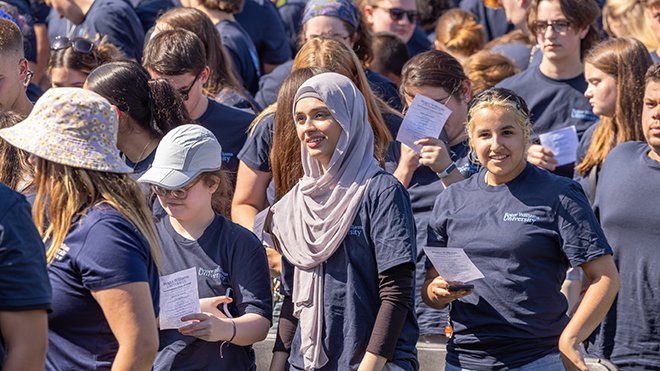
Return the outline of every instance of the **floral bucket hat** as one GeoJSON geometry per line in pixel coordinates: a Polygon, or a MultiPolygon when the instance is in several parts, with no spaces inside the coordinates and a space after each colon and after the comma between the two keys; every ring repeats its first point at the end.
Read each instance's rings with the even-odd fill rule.
{"type": "Polygon", "coordinates": [[[29,116],[23,121],[10,128],[0,129],[0,137],[20,149],[52,162],[73,167],[113,173],[131,173],[132,169],[124,163],[116,144],[117,140],[118,121],[116,111],[106,99],[91,91],[78,88],[52,88],[47,91],[36,103],[29,116]]]}

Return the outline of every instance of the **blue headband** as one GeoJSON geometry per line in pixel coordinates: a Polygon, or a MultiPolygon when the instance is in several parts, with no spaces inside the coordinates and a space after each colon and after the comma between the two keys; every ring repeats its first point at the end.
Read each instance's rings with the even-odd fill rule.
{"type": "Polygon", "coordinates": [[[306,23],[310,19],[317,16],[330,16],[338,18],[350,24],[353,28],[357,29],[359,25],[359,17],[358,12],[354,4],[349,0],[309,0],[305,7],[302,20],[302,24],[306,23]]]}
{"type": "Polygon", "coordinates": [[[21,26],[16,19],[2,9],[0,9],[0,18],[8,20],[12,22],[18,26],[20,31],[21,27],[21,26]]]}

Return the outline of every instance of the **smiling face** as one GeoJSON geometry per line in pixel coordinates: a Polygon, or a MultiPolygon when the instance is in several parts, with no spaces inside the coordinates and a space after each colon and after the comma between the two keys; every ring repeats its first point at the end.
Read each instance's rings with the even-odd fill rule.
{"type": "Polygon", "coordinates": [[[297,135],[299,139],[311,157],[319,161],[324,169],[326,170],[331,160],[342,132],[341,126],[336,122],[329,109],[321,100],[311,97],[298,100],[294,108],[294,119],[297,135]]]}
{"type": "Polygon", "coordinates": [[[650,156],[657,161],[660,161],[660,82],[654,81],[649,81],[645,89],[644,104],[642,115],[642,122],[643,132],[647,142],[652,149],[650,156]]]}
{"type": "Polygon", "coordinates": [[[584,94],[588,98],[594,114],[601,116],[613,117],[616,109],[617,91],[617,82],[615,77],[604,72],[598,69],[589,63],[585,63],[585,77],[588,83],[588,87],[584,94]]]}
{"type": "Polygon", "coordinates": [[[472,117],[474,124],[471,129],[471,145],[480,163],[488,170],[487,177],[488,184],[494,185],[506,183],[518,176],[524,169],[526,165],[525,157],[527,141],[523,129],[516,121],[516,116],[509,108],[499,107],[485,107],[473,112],[472,117]]]}
{"type": "MultiPolygon", "coordinates": [[[[588,34],[588,28],[576,30],[574,25],[570,25],[564,32],[555,31],[555,27],[546,26],[545,30],[539,30],[536,33],[537,40],[543,51],[543,59],[555,62],[555,63],[573,59],[579,59],[580,55],[581,40],[588,34]]],[[[568,22],[567,18],[562,12],[559,1],[553,0],[542,0],[538,6],[536,23],[543,23],[568,22]]]]}

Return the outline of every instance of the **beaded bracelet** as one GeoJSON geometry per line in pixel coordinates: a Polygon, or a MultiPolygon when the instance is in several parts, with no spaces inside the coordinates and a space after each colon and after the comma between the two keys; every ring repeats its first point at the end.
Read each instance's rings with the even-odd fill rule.
{"type": "Polygon", "coordinates": [[[222,342],[220,348],[220,354],[221,358],[225,358],[223,356],[223,348],[225,344],[230,343],[233,341],[236,335],[236,325],[234,320],[232,319],[228,319],[231,321],[232,327],[232,335],[230,339],[222,342]]]}

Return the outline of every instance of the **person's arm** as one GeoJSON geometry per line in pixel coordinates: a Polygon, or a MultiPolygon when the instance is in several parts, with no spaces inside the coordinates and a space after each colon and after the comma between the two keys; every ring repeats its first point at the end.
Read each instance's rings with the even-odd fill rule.
{"type": "Polygon", "coordinates": [[[379,294],[381,303],[366,351],[358,370],[362,371],[382,370],[388,360],[393,357],[400,332],[404,326],[408,312],[413,310],[413,302],[415,266],[411,263],[396,266],[389,269],[379,275],[379,294]]]}
{"type": "Polygon", "coordinates": [[[257,214],[268,206],[267,195],[267,190],[271,177],[270,173],[257,170],[251,168],[242,161],[240,161],[237,176],[237,180],[234,195],[232,201],[231,215],[232,221],[250,230],[253,230],[254,219],[257,214]]]}
{"type": "Polygon", "coordinates": [[[559,338],[559,347],[565,366],[567,370],[588,370],[580,352],[580,345],[596,328],[606,315],[612,304],[620,287],[619,275],[611,255],[605,255],[581,265],[586,277],[588,287],[580,304],[559,338]]]}
{"type": "Polygon", "coordinates": [[[148,282],[134,282],[115,287],[96,291],[92,291],[92,295],[99,304],[103,312],[113,334],[117,340],[119,347],[112,367],[112,371],[131,370],[151,370],[157,351],[159,342],[157,325],[148,282]]]}
{"type": "Polygon", "coordinates": [[[539,144],[533,144],[528,148],[527,155],[527,161],[536,166],[550,171],[554,171],[557,166],[557,162],[554,157],[554,153],[547,148],[539,144]]]}
{"type": "Polygon", "coordinates": [[[274,348],[270,367],[270,371],[285,371],[287,360],[288,360],[292,342],[298,325],[298,320],[293,314],[294,307],[291,296],[285,296],[282,304],[274,348]]]}
{"type": "Polygon", "coordinates": [[[461,290],[453,292],[448,291],[447,288],[450,285],[456,285],[463,284],[463,282],[451,281],[446,281],[443,277],[439,275],[435,268],[432,267],[427,269],[425,282],[422,289],[422,298],[424,302],[432,308],[443,309],[453,301],[470,294],[473,290],[461,290]]]}
{"type": "Polygon", "coordinates": [[[260,315],[253,313],[247,313],[237,318],[229,318],[217,316],[210,313],[197,313],[182,317],[181,321],[198,321],[191,324],[178,328],[180,333],[187,336],[192,336],[210,342],[227,341],[240,346],[246,346],[251,345],[266,338],[270,325],[270,321],[260,315]]]}
{"type": "Polygon", "coordinates": [[[5,360],[2,371],[36,371],[43,370],[45,365],[45,359],[48,342],[48,324],[47,315],[45,310],[27,310],[23,311],[0,311],[0,327],[6,350],[5,360]]]}
{"type": "Polygon", "coordinates": [[[392,175],[399,180],[402,185],[407,188],[411,181],[414,173],[420,163],[419,158],[421,157],[416,152],[405,144],[401,143],[400,146],[401,150],[399,161],[395,170],[392,175]]]}

